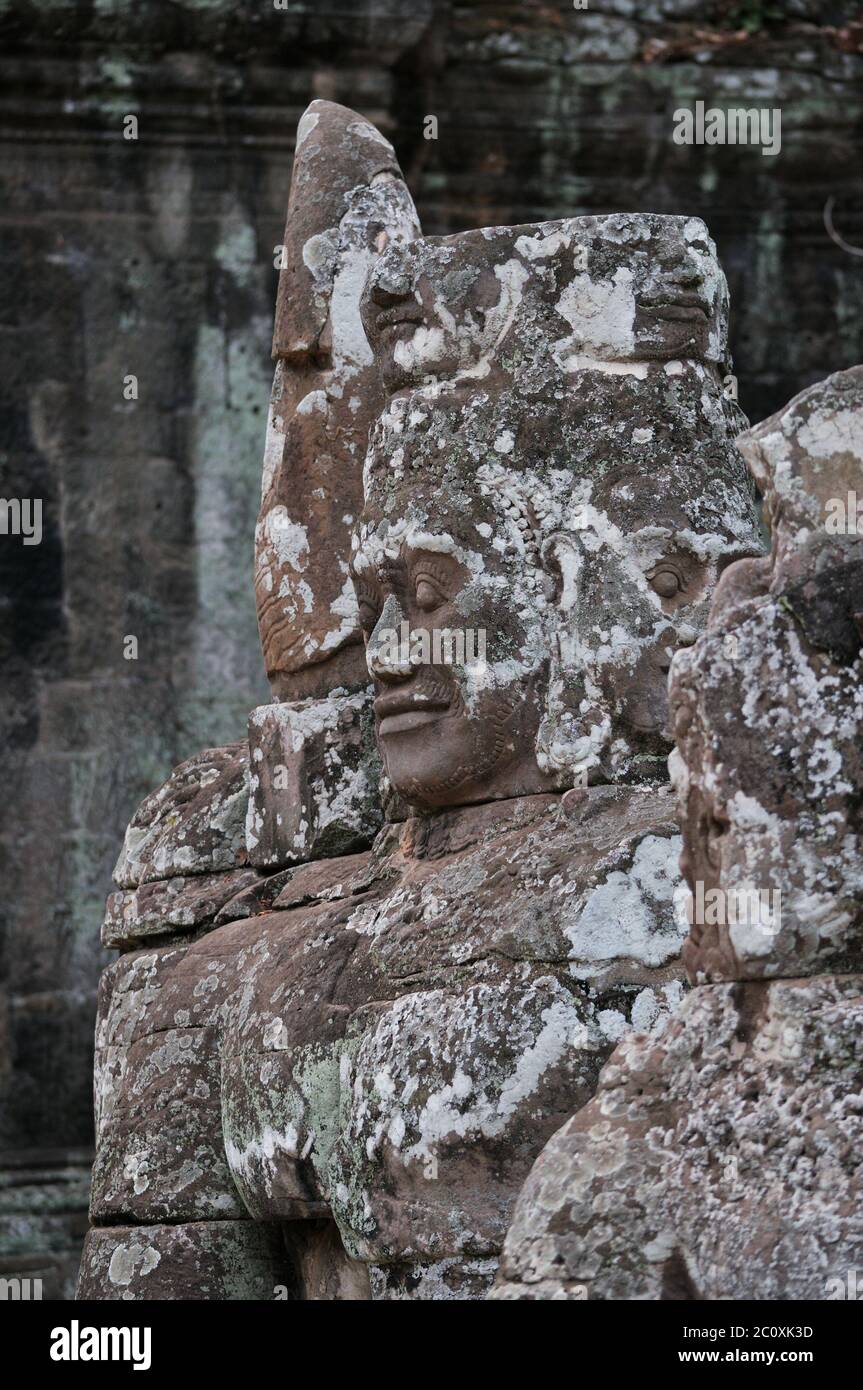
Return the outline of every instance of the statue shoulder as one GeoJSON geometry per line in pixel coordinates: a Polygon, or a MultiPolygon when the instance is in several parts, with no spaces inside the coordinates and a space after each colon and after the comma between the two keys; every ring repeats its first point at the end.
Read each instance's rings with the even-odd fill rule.
{"type": "Polygon", "coordinates": [[[179,764],[161,787],[148,795],[131,818],[113,876],[119,890],[109,895],[102,933],[103,945],[127,950],[145,939],[193,931],[213,921],[231,899],[253,891],[262,875],[248,863],[245,827],[249,793],[249,751],[246,742],[208,749],[179,764]]]}
{"type": "Polygon", "coordinates": [[[188,874],[239,868],[246,863],[245,820],[249,789],[249,750],[244,741],[202,751],[176,766],[164,784],[145,798],[130,821],[113,877],[120,888],[134,888],[143,883],[188,874]]]}

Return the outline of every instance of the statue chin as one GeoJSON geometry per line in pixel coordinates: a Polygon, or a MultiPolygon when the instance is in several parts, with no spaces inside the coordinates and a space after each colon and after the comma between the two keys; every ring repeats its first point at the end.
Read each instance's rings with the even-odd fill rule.
{"type": "Polygon", "coordinates": [[[413,807],[429,810],[545,792],[553,789],[552,779],[541,772],[535,757],[535,731],[518,728],[520,709],[497,701],[472,717],[462,707],[440,711],[411,711],[378,719],[377,738],[387,776],[394,790],[413,807]]]}

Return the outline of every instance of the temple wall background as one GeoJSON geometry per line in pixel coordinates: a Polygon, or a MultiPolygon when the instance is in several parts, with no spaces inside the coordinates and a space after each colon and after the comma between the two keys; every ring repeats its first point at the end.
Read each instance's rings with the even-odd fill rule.
{"type": "Polygon", "coordinates": [[[830,240],[823,221],[826,202],[848,247],[863,248],[863,7],[855,4],[593,0],[584,12],[567,3],[445,3],[441,0],[290,0],[286,11],[265,0],[0,0],[0,258],[0,493],[44,500],[42,544],[0,535],[2,714],[0,1041],[0,1269],[43,1274],[51,1297],[69,1294],[84,1224],[91,1135],[91,1045],[103,904],[125,825],[140,799],[196,749],[243,738],[247,711],[267,698],[254,615],[251,561],[270,373],[269,348],[276,283],[272,252],[282,236],[296,120],[314,95],[361,110],[393,139],[428,234],[612,209],[700,214],[711,228],[731,285],[733,346],[741,406],[757,421],[816,379],[863,360],[863,256],[830,240]],[[701,99],[708,105],[781,108],[781,153],[769,158],[757,148],[679,146],[672,142],[673,110],[701,99]],[[138,117],[138,139],[123,138],[127,115],[138,117]],[[128,374],[138,377],[138,400],[123,396],[128,374]],[[138,660],[124,659],[127,636],[138,638],[138,660]],[[429,115],[437,117],[437,139],[425,139],[429,115]]]}

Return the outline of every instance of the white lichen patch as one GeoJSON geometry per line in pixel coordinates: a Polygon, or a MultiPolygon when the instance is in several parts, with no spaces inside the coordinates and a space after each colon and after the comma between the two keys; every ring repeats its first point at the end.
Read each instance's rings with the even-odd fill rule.
{"type": "Polygon", "coordinates": [[[571,970],[575,978],[596,978],[618,961],[626,958],[655,968],[678,955],[685,933],[674,912],[674,894],[683,883],[678,864],[681,846],[680,836],[645,835],[636,845],[629,867],[613,871],[572,908],[564,929],[571,944],[571,970]]]}

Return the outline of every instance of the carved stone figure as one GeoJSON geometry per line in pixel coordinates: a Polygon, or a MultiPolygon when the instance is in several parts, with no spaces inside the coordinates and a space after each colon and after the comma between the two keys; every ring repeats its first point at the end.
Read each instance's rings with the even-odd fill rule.
{"type": "Polygon", "coordinates": [[[360,317],[360,299],[369,267],[384,250],[420,235],[417,216],[391,145],[370,122],[334,102],[313,101],[299,123],[280,272],[273,349],[276,362],[264,459],[261,508],[255,538],[255,588],[264,661],[277,704],[252,711],[249,727],[252,760],[247,832],[250,863],[263,870],[368,845],[382,822],[377,756],[373,745],[369,687],[355,599],[348,571],[351,532],[362,504],[362,469],[370,426],[382,406],[382,384],[360,317]]]}
{"type": "MultiPolygon", "coordinates": [[[[325,278],[334,222],[324,173],[312,173],[316,131],[336,141],[335,168],[357,118],[315,102],[290,209],[323,206],[288,228],[290,294],[276,328],[284,381],[296,352],[316,399],[285,406],[281,481],[267,482],[257,549],[262,636],[279,703],[252,713],[248,763],[238,751],[207,755],[216,772],[198,792],[188,764],[132,823],[123,862],[149,866],[121,874],[125,898],[112,908],[110,939],[126,951],[105,973],[98,1034],[99,1148],[81,1294],[98,1297],[162,1298],[202,1260],[204,1297],[270,1297],[275,1283],[299,1298],[479,1298],[491,1287],[514,1200],[542,1144],[594,1090],[600,1065],[630,1026],[660,1031],[681,993],[681,926],[674,914],[679,838],[663,770],[671,741],[664,688],[673,651],[693,643],[723,564],[760,551],[751,487],[732,442],[742,417],[726,395],[726,288],[704,225],[694,218],[604,216],[419,239],[391,167],[352,166],[363,196],[397,196],[389,244],[360,236],[371,266],[359,314],[352,271],[325,278]],[[294,466],[315,477],[322,457],[353,479],[361,421],[373,418],[350,563],[358,606],[349,619],[336,564],[345,534],[328,501],[289,491],[294,466]],[[218,771],[226,759],[250,788],[244,842],[216,864],[211,840],[236,840],[235,800],[218,771]],[[326,341],[351,343],[350,381],[317,385],[315,352],[326,341]],[[389,818],[374,838],[376,781],[371,715],[386,774],[389,818]],[[364,635],[375,704],[357,686],[350,642],[355,623],[364,635]],[[184,832],[188,816],[203,829],[201,868],[184,832]],[[303,531],[309,545],[281,551],[273,538],[303,531]],[[366,389],[372,359],[381,373],[354,409],[350,394],[366,389]],[[306,419],[319,410],[321,435],[303,436],[306,419]],[[330,328],[313,297],[323,283],[330,328]],[[140,887],[163,875],[157,901],[140,887]]],[[[268,450],[280,451],[280,426],[271,423],[268,450]]],[[[338,207],[359,205],[346,183],[338,207]]]]}
{"type": "Polygon", "coordinates": [[[720,569],[732,556],[760,551],[751,499],[732,443],[743,417],[720,388],[726,355],[726,289],[707,231],[698,219],[615,215],[466,233],[393,247],[374,266],[364,313],[391,395],[372,436],[366,463],[365,504],[353,565],[371,672],[386,691],[376,704],[384,759],[392,784],[415,805],[436,806],[591,783],[662,778],[668,751],[666,684],[671,655],[694,640],[720,569]],[[488,661],[424,672],[388,660],[380,639],[405,623],[409,628],[468,629],[493,635],[488,661]],[[405,693],[419,708],[405,726],[405,693]]]}
{"type": "Polygon", "coordinates": [[[328,695],[336,688],[360,689],[368,684],[354,599],[347,568],[351,530],[362,506],[362,469],[370,426],[380,411],[382,393],[376,366],[360,320],[360,297],[371,262],[387,247],[419,236],[419,223],[392,146],[371,123],[346,108],[321,100],[312,102],[298,126],[277,299],[273,351],[276,362],[264,459],[261,506],[255,543],[255,587],[264,660],[275,698],[284,701],[328,695]]]}
{"type": "Polygon", "coordinates": [[[764,498],[773,538],[770,558],[737,562],[726,571],[714,596],[707,633],[673,663],[671,685],[677,747],[671,759],[684,831],[683,866],[692,896],[692,928],[683,953],[694,987],[660,1038],[629,1034],[605,1066],[597,1095],[548,1143],[524,1188],[509,1232],[495,1298],[695,1299],[827,1299],[849,1297],[849,1274],[863,1261],[860,1220],[863,1050],[863,863],[860,811],[863,733],[863,537],[856,528],[856,497],[863,471],[863,368],[856,367],[809,388],[739,442],[764,498]]]}

